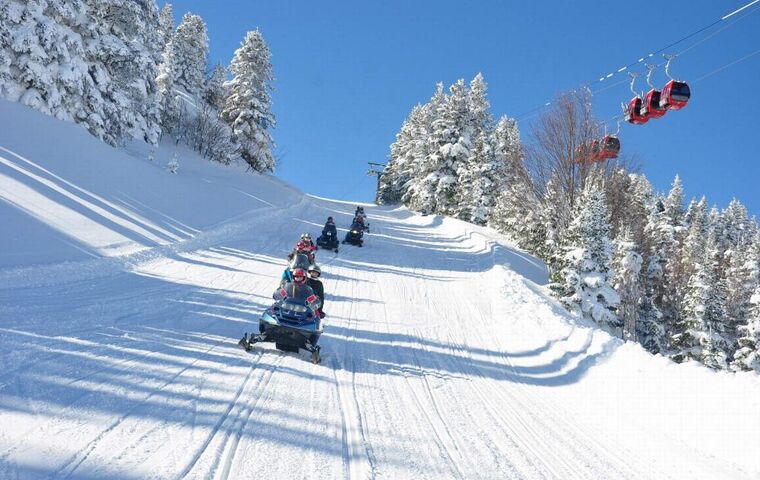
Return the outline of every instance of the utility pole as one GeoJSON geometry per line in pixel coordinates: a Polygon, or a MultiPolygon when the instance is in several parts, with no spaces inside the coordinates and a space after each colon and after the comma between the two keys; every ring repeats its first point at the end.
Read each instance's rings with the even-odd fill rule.
{"type": "Polygon", "coordinates": [[[379,204],[379,193],[381,174],[382,176],[386,164],[369,162],[368,163],[370,167],[367,173],[368,176],[376,176],[377,181],[375,201],[375,204],[379,204]]]}

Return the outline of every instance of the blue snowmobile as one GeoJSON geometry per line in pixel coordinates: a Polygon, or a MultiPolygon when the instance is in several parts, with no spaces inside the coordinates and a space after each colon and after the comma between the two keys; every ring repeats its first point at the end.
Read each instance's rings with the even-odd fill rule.
{"type": "Polygon", "coordinates": [[[353,222],[342,243],[347,243],[361,247],[363,246],[363,239],[364,227],[360,222],[353,222]]]}
{"type": "MultiPolygon", "coordinates": [[[[273,342],[278,350],[294,352],[304,349],[311,353],[311,361],[316,364],[321,361],[320,352],[321,347],[317,343],[323,331],[322,321],[318,312],[320,301],[317,295],[304,283],[300,283],[296,280],[277,290],[273,295],[275,301],[274,305],[264,311],[259,322],[259,334],[246,333],[238,343],[248,352],[252,349],[253,344],[260,342],[273,342]]],[[[293,276],[305,278],[305,273],[300,269],[296,269],[293,276]]]]}

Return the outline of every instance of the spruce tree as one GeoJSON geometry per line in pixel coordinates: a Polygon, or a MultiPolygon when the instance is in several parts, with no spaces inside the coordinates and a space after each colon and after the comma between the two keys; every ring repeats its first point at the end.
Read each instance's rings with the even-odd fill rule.
{"type": "Polygon", "coordinates": [[[637,334],[640,299],[642,295],[639,281],[643,260],[641,255],[636,251],[637,247],[632,240],[631,230],[627,229],[616,243],[616,250],[613,265],[615,276],[613,280],[613,286],[620,297],[620,302],[617,311],[623,327],[623,335],[625,339],[636,340],[637,334]]]}
{"type": "Polygon", "coordinates": [[[715,369],[726,369],[725,340],[722,335],[722,319],[725,314],[725,294],[715,271],[716,266],[714,261],[716,245],[715,235],[711,232],[685,290],[682,314],[678,317],[671,334],[672,358],[679,363],[690,360],[695,360],[715,369]]]}
{"type": "Polygon", "coordinates": [[[160,11],[159,20],[159,35],[162,51],[173,39],[175,27],[173,13],[173,7],[171,3],[167,3],[160,11]]]}
{"type": "MultiPolygon", "coordinates": [[[[425,157],[419,158],[415,177],[408,183],[409,187],[401,200],[413,210],[431,213],[438,211],[436,189],[441,167],[441,157],[439,153],[440,143],[433,138],[434,127],[442,116],[447,99],[442,83],[437,83],[435,92],[426,106],[429,127],[429,131],[425,138],[425,145],[420,148],[425,157]]],[[[440,132],[437,132],[435,138],[440,138],[440,132]]]]}
{"type": "Polygon", "coordinates": [[[188,12],[184,16],[173,37],[171,43],[173,47],[174,63],[173,70],[175,75],[174,80],[175,85],[183,88],[188,92],[195,95],[202,93],[205,82],[205,76],[208,48],[208,39],[206,25],[201,17],[188,12]]]}
{"type": "Polygon", "coordinates": [[[274,77],[270,60],[270,51],[259,30],[248,32],[240,47],[236,51],[229,68],[233,78],[224,84],[228,94],[222,113],[222,117],[232,129],[235,142],[240,145],[240,154],[244,161],[256,172],[273,172],[277,166],[272,151],[274,144],[270,132],[275,125],[275,118],[271,110],[271,98],[272,84],[274,77]]]}
{"type": "Polygon", "coordinates": [[[435,200],[435,208],[437,213],[453,216],[457,211],[456,198],[458,179],[457,173],[461,165],[465,163],[470,155],[473,144],[473,129],[468,123],[469,113],[468,88],[461,78],[450,87],[450,92],[445,102],[439,105],[432,123],[431,142],[431,163],[437,165],[435,176],[431,179],[435,200]]]}
{"type": "Polygon", "coordinates": [[[751,309],[747,319],[747,323],[738,327],[738,338],[737,340],[738,348],[734,354],[731,364],[731,368],[736,371],[753,370],[760,373],[760,285],[755,290],[751,298],[751,309]]]}
{"type": "Polygon", "coordinates": [[[424,157],[420,151],[420,144],[427,142],[427,121],[426,106],[417,104],[404,122],[396,136],[396,140],[391,146],[389,160],[380,179],[380,188],[378,194],[378,198],[381,204],[394,204],[399,203],[408,190],[410,181],[414,178],[419,163],[424,157]]]}
{"type": "Polygon", "coordinates": [[[226,98],[226,93],[224,85],[226,81],[226,70],[219,62],[214,68],[210,76],[207,80],[204,92],[204,100],[220,113],[223,109],[226,98]]]}
{"type": "Polygon", "coordinates": [[[612,267],[612,246],[607,208],[604,192],[598,188],[590,185],[583,190],[574,212],[574,217],[563,237],[564,262],[565,266],[559,274],[559,281],[552,285],[552,289],[568,309],[594,321],[619,337],[622,323],[616,312],[621,299],[611,285],[615,273],[612,267]]]}

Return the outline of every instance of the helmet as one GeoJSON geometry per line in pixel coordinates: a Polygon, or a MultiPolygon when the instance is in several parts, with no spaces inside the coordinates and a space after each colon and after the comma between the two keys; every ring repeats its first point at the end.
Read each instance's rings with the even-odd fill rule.
{"type": "Polygon", "coordinates": [[[329,216],[327,220],[328,223],[333,223],[334,221],[332,216],[329,216]]]}
{"type": "Polygon", "coordinates": [[[306,272],[301,268],[297,268],[293,270],[293,282],[297,284],[301,284],[305,283],[306,279],[306,272]]]}
{"type": "Polygon", "coordinates": [[[303,233],[300,238],[302,239],[300,240],[311,241],[311,237],[309,233],[303,233]]]}
{"type": "Polygon", "coordinates": [[[313,264],[308,267],[308,272],[311,276],[315,271],[317,273],[317,277],[321,276],[321,271],[320,267],[315,264],[313,264]]]}

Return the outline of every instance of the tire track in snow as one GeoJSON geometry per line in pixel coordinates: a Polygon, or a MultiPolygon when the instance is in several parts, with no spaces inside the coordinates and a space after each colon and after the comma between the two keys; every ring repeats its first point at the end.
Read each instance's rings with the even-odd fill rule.
{"type": "MultiPolygon", "coordinates": [[[[259,382],[253,387],[249,389],[249,392],[260,391],[252,400],[250,398],[241,405],[230,426],[230,430],[226,433],[221,447],[222,449],[220,456],[217,457],[210,472],[214,473],[214,479],[219,480],[223,480],[229,478],[231,468],[235,459],[243,430],[250,420],[252,415],[256,411],[265,395],[268,394],[267,387],[279,366],[283,361],[285,355],[278,352],[278,356],[272,364],[267,366],[267,373],[261,376],[259,382]]],[[[228,411],[223,423],[230,418],[228,411]]],[[[264,356],[263,350],[258,360],[264,356]]],[[[235,400],[235,404],[237,404],[238,395],[235,400]]],[[[252,365],[251,372],[255,369],[252,365]]]]}
{"type": "MultiPolygon", "coordinates": [[[[345,340],[345,348],[343,354],[343,361],[336,357],[331,366],[337,390],[342,420],[343,451],[344,461],[346,465],[348,480],[362,480],[375,477],[376,468],[372,462],[372,457],[363,430],[355,383],[356,375],[353,363],[355,359],[349,348],[356,345],[355,336],[354,302],[349,302],[349,311],[345,317],[348,321],[347,327],[350,337],[345,340]],[[347,363],[351,366],[350,373],[345,368],[347,363]]],[[[354,298],[357,280],[353,278],[350,282],[351,292],[348,298],[354,298]]]]}
{"type": "MultiPolygon", "coordinates": [[[[70,478],[82,464],[86,461],[89,456],[109,434],[115,431],[117,427],[121,424],[136,411],[139,407],[158,393],[167,386],[173,384],[175,380],[201,360],[200,358],[196,358],[177,372],[172,377],[157,388],[153,389],[150,393],[141,399],[131,408],[125,413],[121,415],[82,449],[73,455],[60,467],[56,470],[52,476],[55,477],[64,474],[64,478],[70,478]]],[[[226,341],[226,339],[218,342],[203,352],[205,354],[209,353],[226,341]]]]}
{"type": "MultiPolygon", "coordinates": [[[[465,462],[461,449],[453,435],[451,429],[442,413],[431,387],[426,370],[422,367],[416,352],[411,349],[416,376],[420,378],[423,385],[423,389],[434,414],[431,415],[430,410],[417,392],[418,387],[414,386],[406,368],[402,372],[403,378],[419,411],[421,411],[433,432],[440,450],[446,456],[445,460],[451,472],[455,473],[458,478],[467,478],[460,465],[465,462]]],[[[389,327],[386,315],[385,331],[390,340],[390,349],[394,352],[398,351],[397,344],[393,339],[393,335],[389,327]]],[[[418,268],[413,268],[413,275],[417,274],[418,268]]],[[[415,336],[422,338],[419,332],[414,332],[415,336]]],[[[399,355],[394,354],[398,364],[399,355]]],[[[385,303],[381,288],[381,299],[385,303]]]]}

